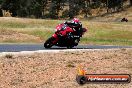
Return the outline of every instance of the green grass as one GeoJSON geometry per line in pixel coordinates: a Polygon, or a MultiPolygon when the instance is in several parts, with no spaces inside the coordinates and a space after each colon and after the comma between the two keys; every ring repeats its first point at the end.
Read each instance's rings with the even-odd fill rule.
{"type": "Polygon", "coordinates": [[[48,38],[55,32],[51,30],[50,31],[46,30],[36,30],[38,29],[34,30],[25,32],[22,33],[27,33],[27,34],[36,36],[41,38],[42,39],[46,40],[48,38]]]}
{"type": "Polygon", "coordinates": [[[53,21],[49,20],[37,19],[30,19],[22,18],[24,19],[20,18],[6,18],[4,19],[0,18],[0,29],[1,27],[8,28],[55,28],[53,27],[57,26],[55,25],[60,23],[64,21],[58,20],[51,20],[53,21]]]}
{"type": "MultiPolygon", "coordinates": [[[[129,24],[132,24],[131,21],[128,25],[123,23],[114,22],[110,23],[106,23],[92,22],[90,26],[90,22],[88,25],[89,25],[89,29],[88,34],[87,32],[81,40],[81,43],[86,44],[94,44],[109,45],[132,45],[132,26],[129,24]]],[[[84,24],[87,25],[87,23],[84,24]]]]}
{"type": "MultiPolygon", "coordinates": [[[[84,44],[90,44],[111,45],[132,45],[132,22],[125,23],[117,22],[94,22],[82,21],[83,26],[87,28],[88,30],[81,39],[81,43],[84,44]]],[[[54,33],[54,28],[55,30],[56,25],[65,21],[59,20],[53,20],[35,19],[31,19],[13,18],[0,18],[0,31],[5,31],[3,30],[12,31],[13,34],[14,32],[14,31],[25,34],[32,35],[38,37],[43,41],[44,39],[44,41],[54,33]]],[[[38,42],[31,40],[33,39],[29,39],[29,41],[20,41],[13,39],[9,39],[1,41],[0,42],[9,43],[25,43],[32,42],[36,43],[38,42]]],[[[2,35],[2,32],[0,32],[0,35],[2,35]]]]}
{"type": "Polygon", "coordinates": [[[4,22],[6,23],[0,22],[0,27],[9,28],[25,28],[29,25],[25,24],[16,23],[14,22],[15,23],[11,22],[6,22],[8,23],[4,22]]]}

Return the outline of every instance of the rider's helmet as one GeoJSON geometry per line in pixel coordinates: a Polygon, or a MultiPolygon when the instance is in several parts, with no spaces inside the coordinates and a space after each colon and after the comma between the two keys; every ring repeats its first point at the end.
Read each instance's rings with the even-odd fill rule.
{"type": "Polygon", "coordinates": [[[71,19],[71,23],[74,25],[72,25],[74,28],[82,26],[81,25],[81,23],[79,19],[75,18],[72,20],[71,19]]]}

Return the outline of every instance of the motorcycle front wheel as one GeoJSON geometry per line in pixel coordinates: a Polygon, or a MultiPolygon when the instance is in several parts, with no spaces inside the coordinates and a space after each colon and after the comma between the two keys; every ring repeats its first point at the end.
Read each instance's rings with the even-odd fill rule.
{"type": "Polygon", "coordinates": [[[67,49],[71,49],[75,46],[67,46],[67,49]]]}
{"type": "Polygon", "coordinates": [[[49,38],[45,41],[44,46],[46,48],[51,48],[54,44],[53,43],[54,39],[55,38],[51,37],[49,38]]]}

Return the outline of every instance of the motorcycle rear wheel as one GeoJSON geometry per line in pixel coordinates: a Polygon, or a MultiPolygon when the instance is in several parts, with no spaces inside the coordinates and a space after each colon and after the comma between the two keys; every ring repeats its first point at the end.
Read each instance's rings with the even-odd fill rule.
{"type": "Polygon", "coordinates": [[[54,39],[55,38],[52,37],[48,38],[44,44],[44,47],[46,48],[50,48],[55,44],[52,43],[54,39]]]}

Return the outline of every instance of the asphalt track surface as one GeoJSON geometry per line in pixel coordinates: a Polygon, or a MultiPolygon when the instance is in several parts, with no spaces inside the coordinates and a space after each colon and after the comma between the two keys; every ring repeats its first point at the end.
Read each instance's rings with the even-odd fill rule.
{"type": "MultiPolygon", "coordinates": [[[[43,44],[0,44],[0,52],[13,52],[26,51],[30,51],[45,50],[63,50],[68,48],[65,47],[60,47],[54,46],[50,49],[45,49],[43,46],[43,44]]],[[[75,49],[110,49],[125,48],[132,48],[132,46],[109,46],[95,45],[77,45],[79,46],[72,48],[75,49]]]]}

